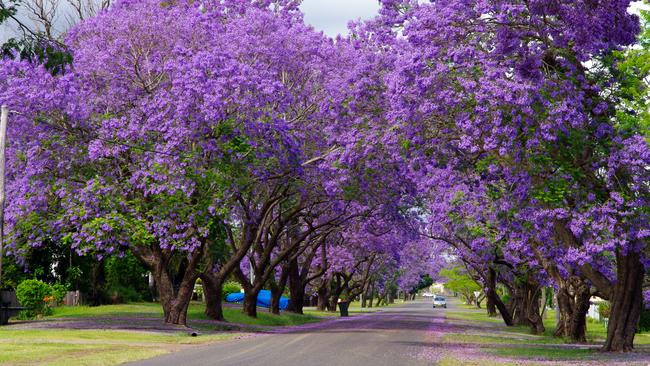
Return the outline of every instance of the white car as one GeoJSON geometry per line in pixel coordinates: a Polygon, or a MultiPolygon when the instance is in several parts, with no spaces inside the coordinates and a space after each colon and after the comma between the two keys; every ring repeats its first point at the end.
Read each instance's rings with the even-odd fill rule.
{"type": "Polygon", "coordinates": [[[443,308],[447,308],[446,301],[446,300],[444,297],[440,296],[435,296],[433,300],[433,308],[441,307],[443,308]]]}

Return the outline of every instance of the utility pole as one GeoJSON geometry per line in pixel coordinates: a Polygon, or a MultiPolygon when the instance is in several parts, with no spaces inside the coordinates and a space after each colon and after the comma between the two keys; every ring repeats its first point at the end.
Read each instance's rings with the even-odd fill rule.
{"type": "Polygon", "coordinates": [[[5,196],[5,161],[6,139],[6,133],[8,120],[9,110],[5,104],[0,107],[0,291],[3,287],[2,277],[3,269],[4,236],[4,218],[5,196]]]}

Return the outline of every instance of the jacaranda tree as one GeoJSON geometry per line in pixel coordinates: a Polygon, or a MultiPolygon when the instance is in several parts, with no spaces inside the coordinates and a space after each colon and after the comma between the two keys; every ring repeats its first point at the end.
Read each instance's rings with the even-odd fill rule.
{"type": "MultiPolygon", "coordinates": [[[[268,286],[277,300],[288,284],[293,302],[303,302],[308,289],[318,294],[320,307],[334,308],[339,297],[370,297],[398,286],[409,292],[427,275],[435,275],[447,257],[459,258],[468,274],[483,286],[490,314],[500,313],[507,325],[524,324],[537,333],[544,332],[539,303],[545,287],[555,286],[561,317],[555,334],[585,341],[585,316],[590,295],[597,295],[613,303],[605,351],[630,351],[643,302],[642,290],[650,228],[650,152],[647,135],[644,53],[647,35],[630,51],[640,30],[638,17],[627,12],[631,1],[383,0],[378,18],[350,26],[350,36],[333,40],[305,25],[296,0],[228,0],[201,4],[191,1],[125,0],[72,28],[64,43],[72,62],[54,75],[41,65],[11,56],[0,63],[0,101],[15,110],[9,132],[7,225],[12,239],[11,252],[19,258],[27,248],[65,242],[81,254],[104,256],[130,252],[154,274],[167,322],[184,324],[195,280],[203,279],[209,316],[221,319],[221,285],[233,274],[245,289],[244,312],[255,317],[257,293],[268,286]],[[498,283],[510,294],[507,304],[497,293],[498,283]]],[[[302,304],[292,304],[292,311],[301,312],[302,304]]]]}

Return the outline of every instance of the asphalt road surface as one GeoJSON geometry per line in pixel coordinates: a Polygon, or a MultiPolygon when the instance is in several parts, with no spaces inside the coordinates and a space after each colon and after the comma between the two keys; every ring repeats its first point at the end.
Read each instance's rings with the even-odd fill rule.
{"type": "Polygon", "coordinates": [[[345,318],[284,333],[268,334],[203,346],[130,364],[140,366],[178,366],[223,365],[262,366],[342,366],[351,365],[355,366],[368,365],[376,366],[415,365],[431,365],[420,355],[427,346],[428,332],[434,324],[444,321],[444,309],[433,309],[429,299],[386,309],[381,312],[345,318]]]}

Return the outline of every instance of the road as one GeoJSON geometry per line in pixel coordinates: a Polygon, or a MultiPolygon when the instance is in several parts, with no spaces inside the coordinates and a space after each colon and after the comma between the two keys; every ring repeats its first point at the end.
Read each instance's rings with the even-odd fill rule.
{"type": "Polygon", "coordinates": [[[420,355],[428,345],[427,339],[429,331],[436,323],[441,324],[444,320],[444,309],[432,309],[430,301],[424,300],[395,307],[388,308],[380,312],[335,320],[283,333],[264,335],[203,346],[130,364],[136,366],[178,366],[220,365],[265,366],[290,366],[297,365],[322,366],[370,365],[374,366],[415,365],[431,365],[420,355]]]}

